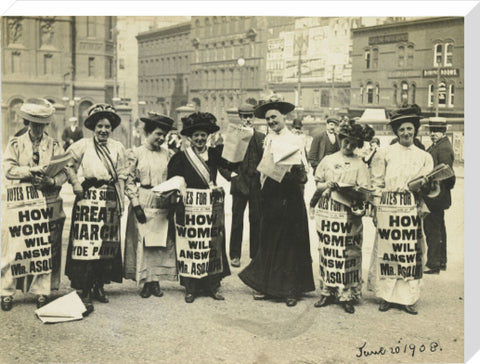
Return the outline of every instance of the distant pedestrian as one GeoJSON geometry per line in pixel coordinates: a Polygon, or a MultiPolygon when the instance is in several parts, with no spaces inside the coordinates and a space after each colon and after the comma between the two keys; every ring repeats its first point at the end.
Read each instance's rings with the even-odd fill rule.
{"type": "Polygon", "coordinates": [[[308,156],[308,160],[310,164],[314,170],[314,174],[318,165],[325,156],[332,154],[340,150],[339,138],[334,129],[339,126],[339,120],[335,118],[331,117],[326,119],[326,130],[319,135],[314,137],[312,142],[308,156]]]}
{"type": "MultiPolygon", "coordinates": [[[[424,227],[428,249],[427,261],[426,265],[429,269],[424,272],[427,274],[437,274],[442,270],[446,270],[447,260],[447,236],[445,222],[445,212],[452,204],[451,193],[456,181],[455,176],[439,183],[439,194],[434,197],[425,197],[425,201],[431,213],[425,216],[424,227]]],[[[452,146],[446,134],[446,118],[430,118],[429,124],[430,136],[433,144],[428,148],[427,152],[431,154],[434,162],[434,167],[443,163],[453,169],[454,155],[452,146]]]]}
{"type": "Polygon", "coordinates": [[[83,138],[83,133],[82,129],[78,126],[78,119],[75,117],[70,117],[69,120],[70,125],[65,128],[62,135],[62,139],[64,142],[64,150],[67,150],[69,146],[73,144],[75,142],[83,138]]]}

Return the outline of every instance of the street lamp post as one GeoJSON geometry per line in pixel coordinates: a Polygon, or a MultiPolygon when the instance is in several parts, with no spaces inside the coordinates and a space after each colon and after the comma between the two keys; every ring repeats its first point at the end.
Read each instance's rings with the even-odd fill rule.
{"type": "Polygon", "coordinates": [[[243,83],[243,74],[242,70],[244,65],[245,65],[245,59],[242,57],[240,57],[237,61],[238,67],[239,65],[240,75],[240,79],[239,86],[240,84],[239,99],[241,105],[242,103],[243,83]]]}

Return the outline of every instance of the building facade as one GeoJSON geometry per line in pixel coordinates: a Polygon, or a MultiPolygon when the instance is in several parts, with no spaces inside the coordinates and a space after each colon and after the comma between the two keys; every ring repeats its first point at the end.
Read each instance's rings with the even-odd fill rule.
{"type": "Polygon", "coordinates": [[[193,47],[190,76],[191,84],[189,99],[193,101],[202,111],[208,111],[215,114],[222,129],[228,123],[227,110],[238,106],[245,101],[255,104],[264,96],[267,90],[265,62],[267,41],[269,37],[269,32],[286,22],[292,22],[292,17],[216,16],[212,17],[192,17],[192,36],[191,43],[193,47]]]}
{"type": "Polygon", "coordinates": [[[293,28],[286,27],[275,36],[268,40],[267,60],[266,65],[269,88],[283,95],[287,101],[294,103],[297,107],[297,116],[305,116],[309,120],[322,120],[329,115],[347,114],[350,103],[350,85],[352,78],[352,30],[366,26],[403,21],[404,18],[370,17],[306,17],[296,19],[293,28]]]}
{"type": "Polygon", "coordinates": [[[192,48],[190,39],[191,29],[190,21],[137,34],[139,62],[138,75],[139,83],[138,90],[139,114],[144,115],[149,111],[153,111],[175,117],[175,109],[187,103],[189,91],[189,77],[192,48]]]}
{"type": "Polygon", "coordinates": [[[132,116],[135,121],[139,118],[139,113],[138,94],[139,88],[138,65],[139,57],[138,52],[139,50],[136,36],[140,33],[169,26],[189,20],[189,17],[170,17],[148,16],[137,17],[127,16],[119,16],[116,23],[117,45],[116,51],[117,63],[117,102],[130,107],[132,111],[132,116]]]}
{"type": "Polygon", "coordinates": [[[56,122],[48,127],[48,133],[59,139],[69,117],[77,116],[82,126],[86,115],[86,110],[95,102],[112,102],[113,93],[114,55],[114,35],[112,30],[115,26],[115,17],[4,17],[2,23],[2,142],[4,147],[9,137],[24,125],[15,113],[27,98],[42,97],[53,103],[56,109],[56,122]]]}
{"type": "Polygon", "coordinates": [[[410,104],[414,103],[420,106],[424,116],[435,116],[438,109],[438,115],[446,117],[463,130],[464,104],[464,20],[460,17],[438,17],[411,20],[403,23],[387,24],[357,29],[353,31],[353,65],[352,90],[350,110],[353,115],[361,115],[366,108],[382,108],[390,111],[406,103],[410,104]]]}

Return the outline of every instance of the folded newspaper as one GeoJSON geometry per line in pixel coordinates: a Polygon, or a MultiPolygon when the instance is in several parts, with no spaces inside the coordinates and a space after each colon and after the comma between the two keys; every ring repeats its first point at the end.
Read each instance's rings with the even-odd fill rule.
{"type": "Polygon", "coordinates": [[[332,199],[347,206],[351,207],[354,202],[368,201],[372,198],[372,194],[374,191],[374,189],[370,189],[363,187],[345,183],[337,183],[338,187],[339,187],[337,191],[333,191],[331,195],[332,199]]]}
{"type": "Polygon", "coordinates": [[[73,321],[82,319],[84,314],[87,310],[76,291],[72,291],[72,292],[59,298],[36,310],[35,315],[44,323],[55,323],[73,321]]]}
{"type": "Polygon", "coordinates": [[[280,184],[285,175],[291,167],[287,165],[282,165],[274,163],[273,153],[264,153],[263,157],[258,166],[257,165],[257,170],[261,173],[269,177],[280,184]]]}
{"type": "Polygon", "coordinates": [[[419,191],[422,184],[424,178],[430,181],[437,181],[437,182],[445,180],[454,176],[454,172],[451,167],[443,163],[441,163],[435,167],[432,171],[425,175],[417,177],[408,182],[408,188],[412,191],[419,191]]]}
{"type": "Polygon", "coordinates": [[[291,144],[281,145],[278,143],[272,143],[272,149],[271,149],[273,156],[273,162],[278,165],[297,165],[302,163],[301,158],[300,149],[297,145],[291,144]]]}
{"type": "Polygon", "coordinates": [[[45,175],[46,175],[53,178],[54,177],[65,167],[66,167],[72,157],[70,153],[65,153],[65,154],[53,156],[49,163],[44,167],[45,169],[45,175]]]}
{"type": "Polygon", "coordinates": [[[229,124],[225,136],[224,145],[222,153],[222,157],[231,163],[235,163],[243,161],[250,141],[253,135],[253,129],[234,124],[229,124]]]}

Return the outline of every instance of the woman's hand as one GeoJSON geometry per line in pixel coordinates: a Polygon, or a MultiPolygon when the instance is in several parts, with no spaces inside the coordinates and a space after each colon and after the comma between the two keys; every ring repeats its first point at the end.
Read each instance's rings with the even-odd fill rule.
{"type": "Polygon", "coordinates": [[[82,185],[79,183],[75,183],[73,186],[73,191],[76,196],[77,200],[82,200],[83,198],[84,191],[82,185]]]}
{"type": "Polygon", "coordinates": [[[330,198],[331,192],[332,192],[330,188],[327,187],[323,192],[322,195],[322,197],[326,198],[330,198]]]}
{"type": "Polygon", "coordinates": [[[146,216],[143,209],[140,205],[133,207],[134,212],[137,219],[139,223],[144,224],[146,223],[146,216]]]}
{"type": "Polygon", "coordinates": [[[331,190],[329,191],[335,191],[339,190],[339,187],[337,183],[335,182],[330,181],[328,182],[327,183],[327,188],[331,190]]]}

